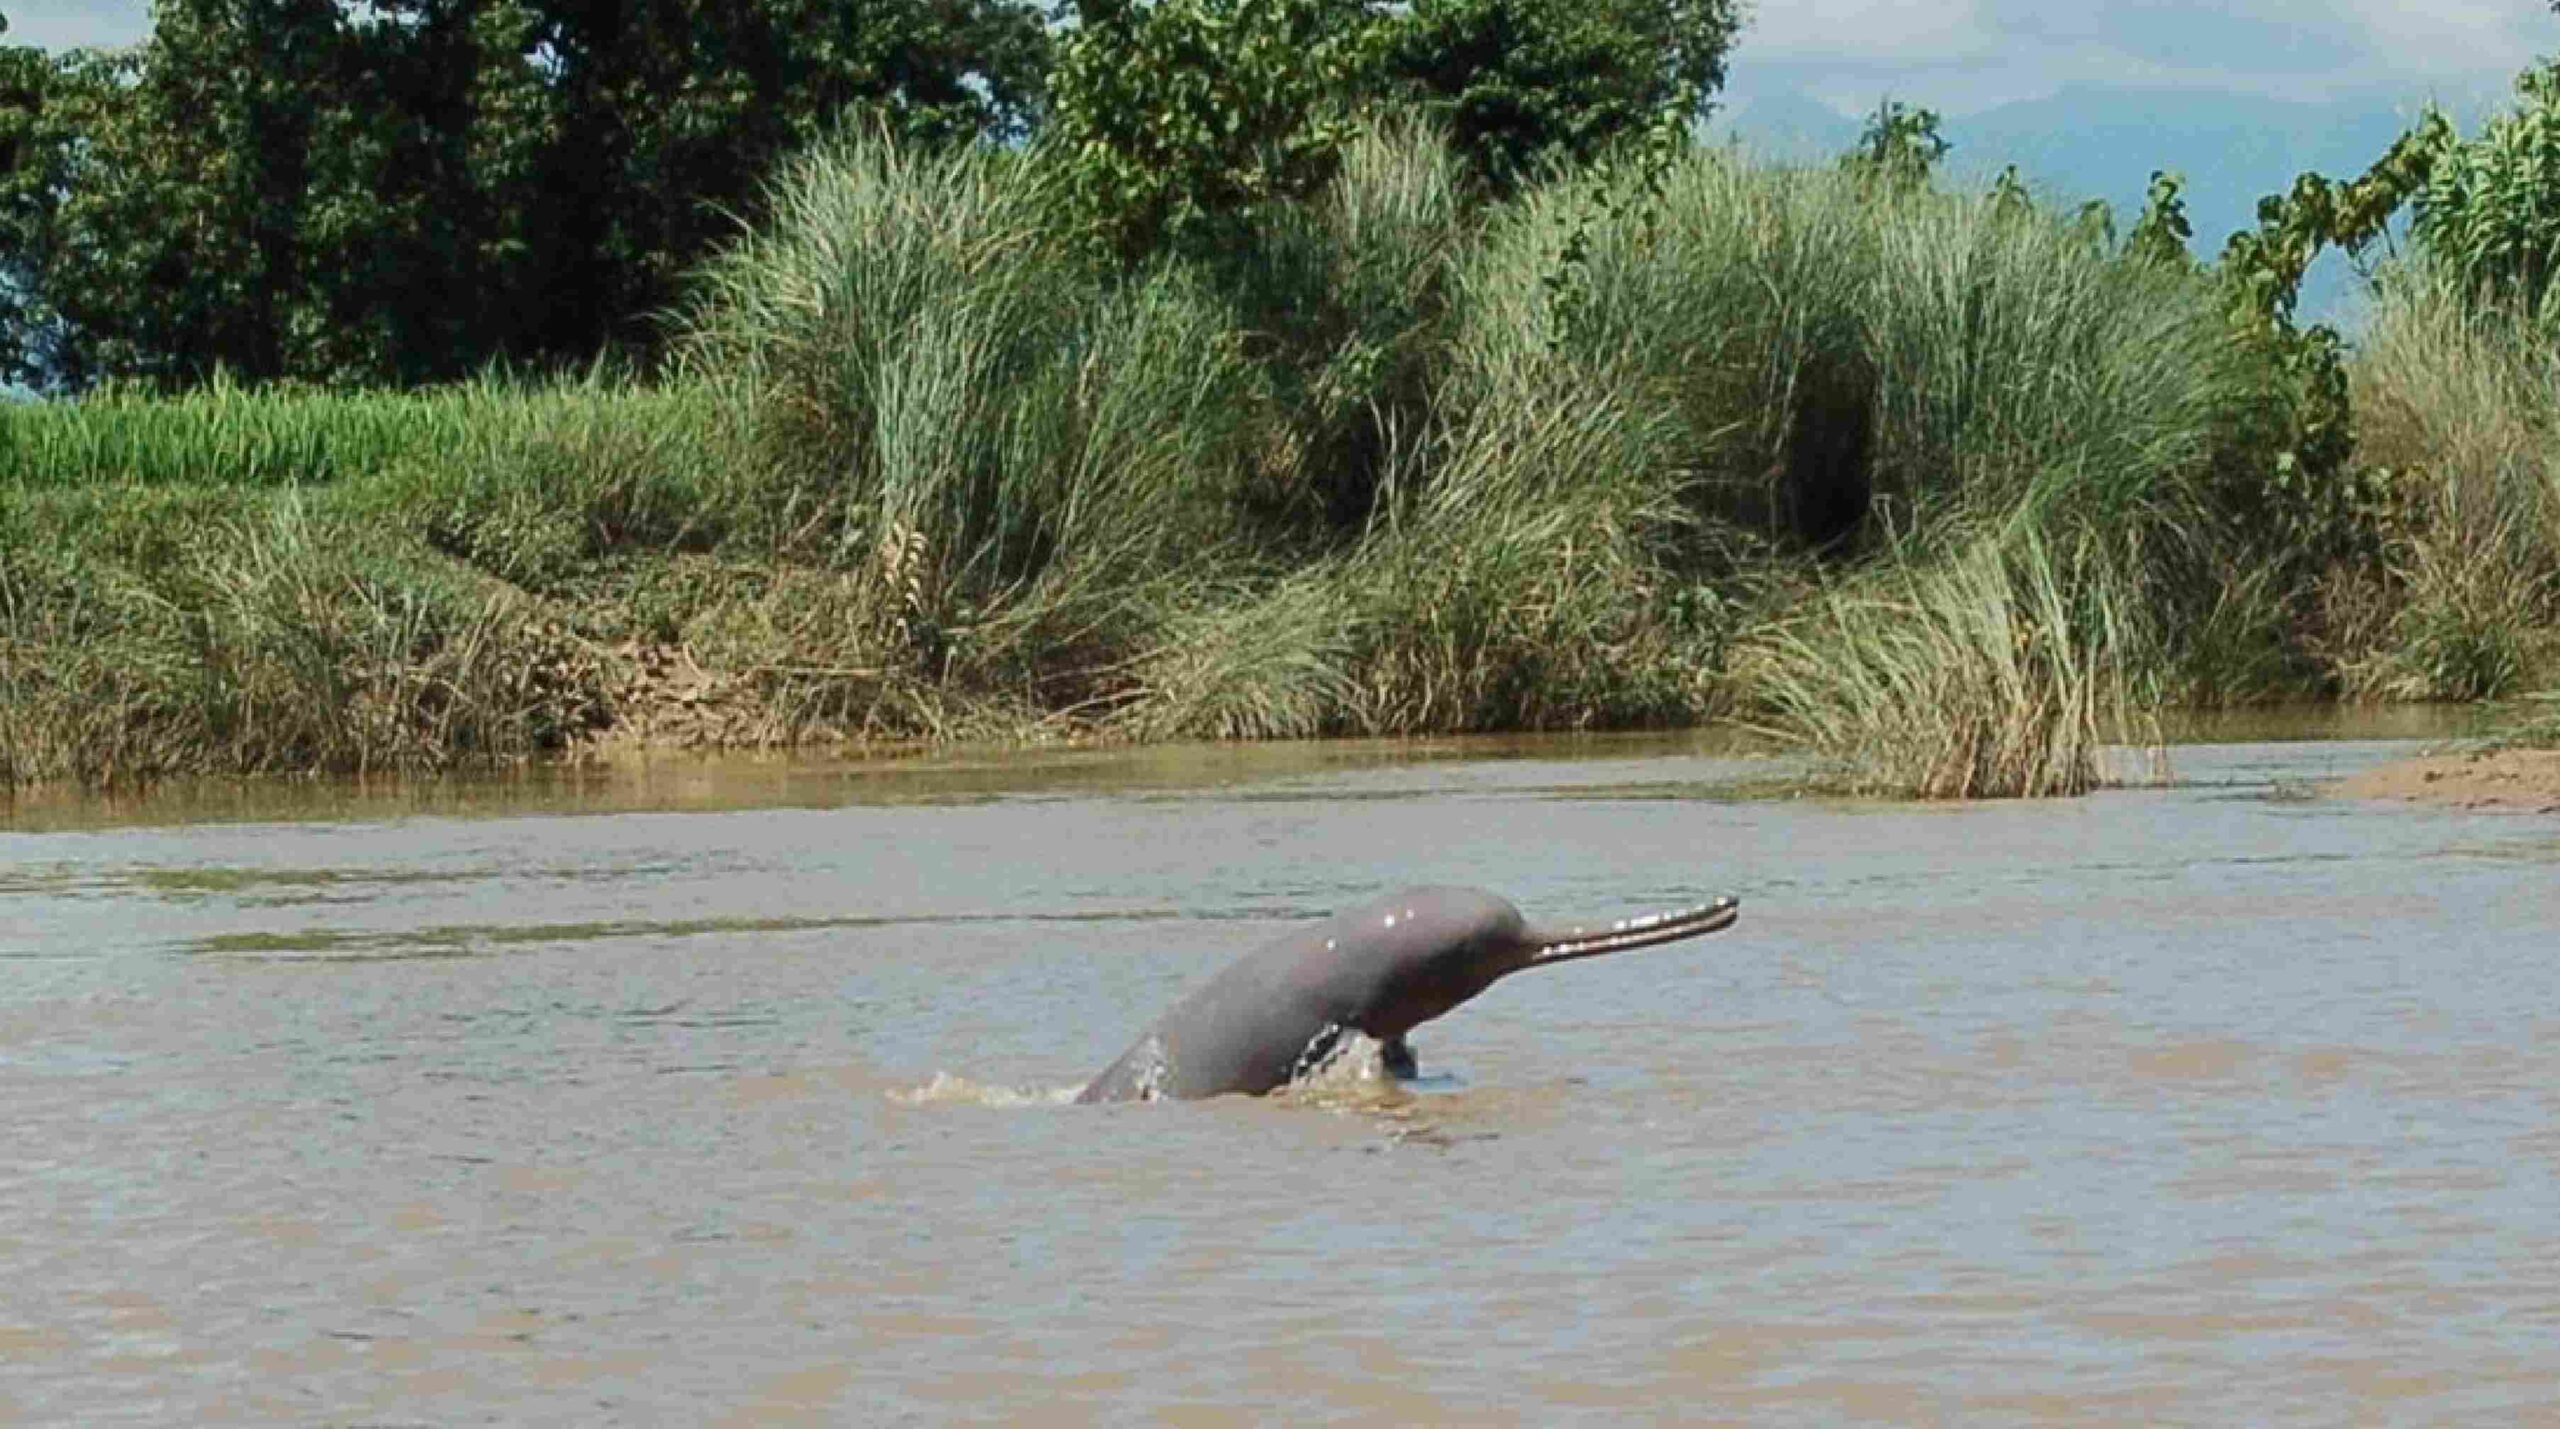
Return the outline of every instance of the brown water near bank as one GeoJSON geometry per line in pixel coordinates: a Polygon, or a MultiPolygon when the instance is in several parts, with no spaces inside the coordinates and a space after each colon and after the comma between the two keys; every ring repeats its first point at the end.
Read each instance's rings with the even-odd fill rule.
{"type": "Polygon", "coordinates": [[[2529,1419],[2560,1411],[2560,839],[2546,821],[2297,797],[2408,751],[2386,742],[2219,745],[2176,751],[2177,784],[2055,804],[1920,808],[1732,798],[1765,763],[1642,741],[1274,750],[973,760],[885,775],[768,765],[760,792],[536,788],[218,810],[222,823],[74,820],[0,835],[0,1073],[13,1154],[0,1160],[0,1418],[60,1422],[899,1422],[1349,1419],[2043,1422],[2529,1419]],[[1740,892],[1743,923],[1713,940],[1519,979],[1421,1031],[1424,1083],[1365,1096],[1109,1108],[1054,1105],[1172,997],[1272,930],[1401,881],[1496,886],[1534,912],[1612,912],[1740,892]]]}

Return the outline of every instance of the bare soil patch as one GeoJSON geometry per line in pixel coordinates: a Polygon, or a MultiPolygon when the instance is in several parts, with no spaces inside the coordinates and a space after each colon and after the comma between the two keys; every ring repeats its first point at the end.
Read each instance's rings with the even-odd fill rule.
{"type": "Polygon", "coordinates": [[[2456,808],[2548,813],[2560,813],[2560,750],[2528,749],[2498,749],[2436,754],[2388,764],[2344,779],[2335,792],[2350,798],[2396,800],[2456,808]]]}

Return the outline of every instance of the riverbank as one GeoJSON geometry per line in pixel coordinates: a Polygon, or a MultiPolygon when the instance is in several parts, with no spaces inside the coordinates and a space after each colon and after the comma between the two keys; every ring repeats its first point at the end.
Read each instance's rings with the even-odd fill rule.
{"type": "Polygon", "coordinates": [[[2378,767],[2340,781],[2335,792],[2346,798],[2394,801],[2473,810],[2560,813],[2560,750],[2499,748],[2433,754],[2378,767]]]}
{"type": "Polygon", "coordinates": [[[1387,127],[1358,141],[1328,192],[1271,220],[1252,253],[1113,272],[1062,232],[1038,156],[841,140],[786,174],[777,219],[706,273],[663,373],[401,396],[228,392],[0,410],[0,785],[122,788],[173,776],[435,772],[575,757],[598,748],[892,748],[1667,728],[1739,719],[1810,753],[1816,780],[1857,793],[1957,798],[2076,793],[2100,782],[2102,748],[2152,742],[2170,711],[2313,697],[2465,701],[2532,687],[2550,667],[2560,567],[2547,459],[2554,410],[2526,340],[2418,283],[2395,288],[2354,366],[2357,461],[2305,446],[2336,413],[2294,351],[2238,325],[2213,274],[2018,204],[1691,153],[1637,206],[1597,173],[1478,202],[1428,132],[1387,127]]]}

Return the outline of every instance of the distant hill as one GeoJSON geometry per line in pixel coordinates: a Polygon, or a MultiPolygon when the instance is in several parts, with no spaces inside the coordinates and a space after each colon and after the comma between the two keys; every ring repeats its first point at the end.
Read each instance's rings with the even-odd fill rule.
{"type": "MultiPolygon", "coordinates": [[[[2307,103],[2233,93],[2077,85],[2043,98],[2006,104],[1943,122],[1950,174],[1964,183],[1986,183],[2005,164],[2015,163],[2037,192],[2063,207],[2096,197],[2113,206],[2120,230],[2138,213],[2154,169],[2182,173],[2198,257],[2214,257],[2230,233],[2252,223],[2258,197],[2285,189],[2304,170],[2342,177],[2363,171],[2415,117],[2421,101],[2366,97],[2307,103]]],[[[1779,92],[1739,97],[1710,129],[1774,160],[1827,161],[1853,144],[1863,123],[1804,95],[1779,92]]],[[[2316,266],[2306,286],[2303,309],[2308,317],[2353,323],[2352,272],[2334,255],[2316,266]]],[[[2498,95],[2446,95],[2442,102],[2467,129],[2502,101],[2498,95]]]]}
{"type": "Polygon", "coordinates": [[[1806,95],[1782,91],[1721,100],[1707,130],[1718,141],[1730,139],[1762,157],[1784,162],[1807,163],[1830,159],[1847,149],[1860,134],[1863,124],[1806,95]]]}

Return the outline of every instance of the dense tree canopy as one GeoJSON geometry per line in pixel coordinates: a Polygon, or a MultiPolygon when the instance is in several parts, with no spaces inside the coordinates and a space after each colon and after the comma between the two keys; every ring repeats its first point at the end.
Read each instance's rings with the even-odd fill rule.
{"type": "Polygon", "coordinates": [[[1739,21],[1735,0],[1418,0],[1391,21],[1385,43],[1385,79],[1445,117],[1454,137],[1482,176],[1498,185],[1512,183],[1540,159],[1586,160],[1665,114],[1696,118],[1725,78],[1724,64],[1739,21]]]}
{"type": "Polygon", "coordinates": [[[1189,240],[1219,241],[1259,205],[1305,193],[1324,181],[1360,107],[1380,103],[1420,108],[1442,122],[1482,187],[1496,192],[1515,183],[1541,161],[1585,161],[1661,121],[1699,118],[1721,79],[1739,18],[1734,0],[1153,0],[1071,0],[1077,23],[1065,37],[1053,83],[1052,134],[1072,156],[1078,194],[1101,237],[1126,255],[1189,240]]]}
{"type": "Polygon", "coordinates": [[[1029,0],[156,0],[152,39],[128,54],[49,58],[27,48],[0,51],[0,302],[0,363],[16,373],[75,385],[107,374],[186,382],[221,367],[249,379],[416,381],[453,375],[493,360],[572,362],[641,336],[682,272],[753,209],[773,159],[858,109],[917,135],[1019,133],[1028,122],[1045,65],[1046,31],[1029,0]]]}
{"type": "Polygon", "coordinates": [[[1320,185],[1364,105],[1414,105],[1438,114],[1487,189],[1504,188],[1543,159],[1583,160],[1659,120],[1692,118],[1721,80],[1736,0],[543,0],[154,0],[152,37],[126,53],[59,55],[0,45],[0,375],[70,389],[112,377],[184,386],[220,369],[244,380],[410,383],[450,378],[498,360],[545,367],[646,345],[687,270],[756,213],[772,162],[852,115],[925,140],[1053,140],[1094,230],[1129,261],[1320,185]]]}

